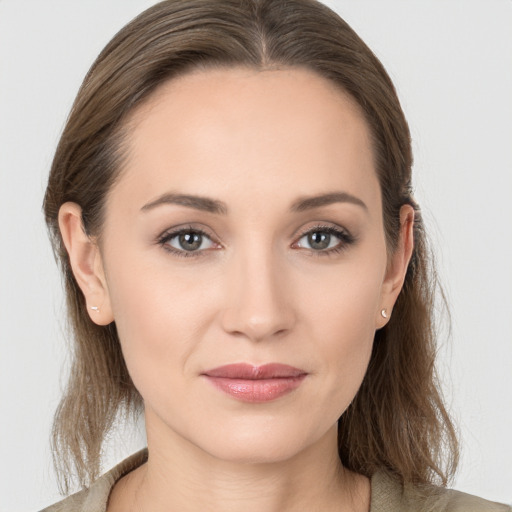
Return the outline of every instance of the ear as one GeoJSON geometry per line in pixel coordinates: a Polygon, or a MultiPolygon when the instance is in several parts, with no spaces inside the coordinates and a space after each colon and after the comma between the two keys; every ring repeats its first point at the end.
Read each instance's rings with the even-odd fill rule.
{"type": "Polygon", "coordinates": [[[66,202],[59,209],[58,221],[62,238],[68,254],[72,271],[75,278],[86,299],[87,312],[94,323],[105,326],[114,320],[101,255],[97,243],[86,234],[82,222],[82,211],[78,203],[66,202]]]}
{"type": "Polygon", "coordinates": [[[403,205],[400,210],[400,231],[398,244],[389,261],[384,282],[382,287],[380,308],[377,313],[376,326],[377,329],[384,327],[391,317],[393,307],[403,286],[408,266],[411,258],[414,245],[414,237],[413,233],[414,225],[414,210],[412,206],[408,205],[403,205]]]}

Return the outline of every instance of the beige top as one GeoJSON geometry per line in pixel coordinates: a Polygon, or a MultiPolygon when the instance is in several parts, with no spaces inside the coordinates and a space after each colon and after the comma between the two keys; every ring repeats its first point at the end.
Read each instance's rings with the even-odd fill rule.
{"type": "MultiPolygon", "coordinates": [[[[377,472],[371,479],[371,501],[370,512],[512,512],[512,508],[506,505],[488,501],[465,493],[440,487],[430,487],[422,492],[413,487],[404,488],[391,476],[384,472],[377,472]]],[[[105,512],[110,493],[116,482],[125,475],[147,461],[147,449],[143,449],[126,459],[93,483],[90,488],[81,491],[45,509],[40,512],[105,512]]]]}

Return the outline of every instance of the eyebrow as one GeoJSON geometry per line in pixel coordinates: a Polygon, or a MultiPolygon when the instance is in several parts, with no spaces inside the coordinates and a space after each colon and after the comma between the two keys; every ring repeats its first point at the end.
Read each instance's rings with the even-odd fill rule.
{"type": "Polygon", "coordinates": [[[160,196],[156,199],[145,205],[140,209],[143,211],[147,211],[161,205],[171,204],[175,204],[204,211],[216,214],[225,215],[228,213],[228,209],[225,203],[217,200],[206,197],[193,195],[170,193],[167,193],[160,196]]]}
{"type": "Polygon", "coordinates": [[[293,202],[290,210],[293,212],[300,212],[336,203],[350,203],[362,207],[366,212],[368,209],[366,205],[360,198],[345,192],[333,192],[314,196],[300,198],[293,202]]]}
{"type": "MultiPolygon", "coordinates": [[[[172,193],[165,193],[154,200],[144,205],[141,209],[143,211],[148,211],[162,205],[175,204],[219,215],[227,215],[228,211],[228,207],[224,202],[214,199],[202,196],[172,193]]],[[[308,196],[299,198],[292,203],[290,210],[296,213],[301,212],[336,203],[349,203],[359,206],[367,212],[368,209],[365,203],[357,197],[351,194],[344,192],[332,192],[313,196],[308,196]]]]}

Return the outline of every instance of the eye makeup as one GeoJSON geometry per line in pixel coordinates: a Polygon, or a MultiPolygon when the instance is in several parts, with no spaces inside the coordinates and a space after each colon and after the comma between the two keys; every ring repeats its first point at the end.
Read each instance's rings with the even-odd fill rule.
{"type": "Polygon", "coordinates": [[[349,232],[345,229],[327,225],[318,224],[318,225],[308,228],[299,235],[298,241],[291,246],[302,248],[296,244],[306,237],[309,244],[314,243],[321,245],[327,240],[327,248],[313,249],[303,248],[309,251],[312,256],[316,256],[323,257],[338,254],[346,250],[356,242],[356,238],[349,232]],[[329,247],[332,237],[338,238],[338,242],[334,247],[329,247]],[[312,235],[324,234],[328,236],[321,236],[320,241],[314,240],[312,235]]]}
{"type": "Polygon", "coordinates": [[[157,242],[164,250],[173,255],[179,257],[204,257],[208,251],[220,249],[222,246],[218,243],[213,241],[212,235],[203,229],[190,225],[166,231],[158,237],[157,242]],[[170,244],[175,238],[179,244],[187,244],[192,247],[179,249],[170,244]],[[218,246],[214,248],[201,248],[205,239],[209,240],[213,244],[218,246]],[[199,247],[195,246],[197,246],[199,241],[199,247]]]}
{"type": "MultiPolygon", "coordinates": [[[[168,230],[158,237],[157,242],[166,252],[178,257],[205,257],[209,251],[222,249],[222,245],[214,239],[212,235],[203,229],[191,225],[168,230]],[[210,247],[203,247],[205,243],[210,247]],[[176,243],[182,248],[176,247],[176,243]]],[[[311,255],[322,257],[338,254],[346,250],[356,242],[356,238],[344,228],[340,228],[330,225],[318,224],[303,231],[299,234],[298,238],[290,247],[306,251],[311,255]],[[303,238],[310,246],[316,244],[317,248],[305,247],[300,243],[303,238]],[[333,238],[339,241],[332,247],[333,238]]]]}

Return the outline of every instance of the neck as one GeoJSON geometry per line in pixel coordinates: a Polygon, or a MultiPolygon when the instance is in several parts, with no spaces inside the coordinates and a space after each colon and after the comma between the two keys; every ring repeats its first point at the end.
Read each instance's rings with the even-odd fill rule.
{"type": "Polygon", "coordinates": [[[179,510],[183,512],[202,511],[244,512],[333,511],[369,511],[370,490],[368,480],[347,470],[342,465],[337,453],[337,429],[336,424],[318,441],[290,459],[270,462],[243,462],[222,460],[211,455],[173,433],[164,435],[149,422],[147,428],[149,457],[148,462],[127,476],[115,488],[109,504],[109,512],[119,509],[158,512],[179,510]]]}

